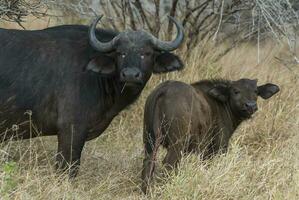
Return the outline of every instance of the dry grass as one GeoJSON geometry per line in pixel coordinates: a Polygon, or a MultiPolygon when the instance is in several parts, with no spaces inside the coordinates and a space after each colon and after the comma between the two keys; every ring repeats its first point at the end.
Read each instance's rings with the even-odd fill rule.
{"type": "MultiPolygon", "coordinates": [[[[248,44],[236,48],[217,63],[210,63],[213,58],[221,49],[213,49],[204,55],[200,48],[194,49],[192,56],[186,61],[186,69],[182,72],[153,77],[144,91],[140,99],[117,117],[103,135],[92,141],[87,143],[82,156],[82,164],[79,176],[72,182],[68,181],[64,175],[57,175],[53,169],[54,158],[56,151],[57,141],[55,137],[41,138],[25,141],[3,143],[0,147],[0,199],[163,199],[299,199],[299,137],[298,133],[299,125],[299,104],[298,79],[286,68],[282,66],[273,59],[274,56],[284,56],[284,47],[266,43],[261,49],[261,63],[257,64],[256,47],[248,44]],[[279,84],[282,90],[279,94],[267,101],[259,100],[259,111],[253,119],[246,122],[238,129],[232,139],[229,152],[210,161],[204,162],[200,161],[196,155],[185,156],[178,171],[165,176],[161,180],[157,180],[147,196],[142,195],[139,188],[143,155],[142,132],[142,125],[143,107],[145,99],[152,89],[162,80],[173,79],[189,82],[212,77],[224,77],[234,79],[238,79],[242,77],[258,78],[261,85],[267,81],[279,84]]],[[[160,163],[157,171],[161,171],[162,167],[160,163]]]]}

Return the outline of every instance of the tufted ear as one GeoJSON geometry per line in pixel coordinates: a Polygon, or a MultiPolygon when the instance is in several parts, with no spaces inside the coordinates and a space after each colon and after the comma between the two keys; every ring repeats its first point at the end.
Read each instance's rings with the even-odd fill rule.
{"type": "Polygon", "coordinates": [[[271,97],[275,94],[280,91],[279,85],[278,87],[277,85],[270,83],[265,84],[260,86],[258,86],[258,95],[262,97],[263,99],[267,99],[271,97]]]}
{"type": "Polygon", "coordinates": [[[112,57],[104,55],[99,55],[91,59],[87,65],[86,69],[104,75],[111,75],[116,72],[116,67],[114,59],[112,57]]]}
{"type": "Polygon", "coordinates": [[[183,69],[184,66],[182,61],[181,61],[179,57],[171,53],[167,52],[164,52],[157,55],[154,66],[153,71],[155,73],[162,73],[174,71],[183,69]]]}
{"type": "Polygon", "coordinates": [[[208,93],[209,95],[217,100],[222,102],[226,102],[228,99],[229,92],[228,91],[228,87],[226,85],[220,84],[218,85],[217,85],[209,90],[208,93]]]}

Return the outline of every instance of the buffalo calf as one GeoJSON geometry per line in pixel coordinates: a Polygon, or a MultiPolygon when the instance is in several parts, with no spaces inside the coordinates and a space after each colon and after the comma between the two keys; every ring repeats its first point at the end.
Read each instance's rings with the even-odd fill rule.
{"type": "Polygon", "coordinates": [[[156,155],[158,149],[161,144],[168,150],[163,162],[168,169],[174,167],[180,161],[182,153],[195,152],[201,153],[204,159],[210,158],[216,153],[227,151],[229,140],[235,130],[241,122],[251,117],[257,110],[257,97],[259,96],[266,100],[279,91],[279,87],[271,83],[259,86],[257,86],[257,80],[241,79],[236,81],[222,80],[205,80],[194,83],[190,85],[182,82],[174,81],[168,81],[161,84],[151,93],[146,102],[144,114],[144,133],[143,137],[145,150],[145,157],[143,163],[143,168],[142,177],[143,181],[142,190],[146,192],[149,182],[152,177],[155,165],[156,155]]]}

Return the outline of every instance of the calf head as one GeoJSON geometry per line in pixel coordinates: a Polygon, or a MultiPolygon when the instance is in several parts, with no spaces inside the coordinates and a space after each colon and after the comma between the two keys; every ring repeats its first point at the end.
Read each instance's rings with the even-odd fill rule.
{"type": "Polygon", "coordinates": [[[134,31],[129,30],[120,33],[109,42],[101,42],[96,37],[95,28],[101,17],[99,17],[91,25],[89,33],[89,38],[91,46],[101,54],[92,60],[91,60],[86,69],[105,75],[113,75],[118,76],[119,80],[129,86],[144,85],[150,77],[152,73],[160,73],[183,69],[182,61],[175,55],[169,52],[178,48],[182,42],[184,37],[182,26],[173,18],[171,16],[170,19],[176,26],[178,32],[175,40],[171,41],[161,41],[149,33],[142,30],[134,31]]]}
{"type": "Polygon", "coordinates": [[[265,84],[257,87],[257,80],[245,79],[240,79],[240,80],[229,82],[231,83],[217,85],[208,91],[209,95],[221,102],[228,103],[233,113],[238,116],[242,118],[250,118],[252,114],[256,112],[258,108],[257,104],[257,100],[258,96],[262,97],[263,99],[267,99],[271,97],[275,94],[280,90],[278,86],[274,84],[270,83],[265,84]]]}

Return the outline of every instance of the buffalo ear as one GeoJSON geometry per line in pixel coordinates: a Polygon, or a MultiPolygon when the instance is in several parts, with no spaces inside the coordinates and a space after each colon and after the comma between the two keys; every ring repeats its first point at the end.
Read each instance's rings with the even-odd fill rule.
{"type": "Polygon", "coordinates": [[[264,99],[267,99],[271,97],[275,94],[280,91],[279,85],[278,87],[277,85],[270,83],[265,84],[260,86],[258,86],[258,95],[264,99]]]}
{"type": "Polygon", "coordinates": [[[114,59],[112,57],[104,55],[99,55],[91,59],[87,65],[86,69],[94,72],[99,73],[103,75],[110,75],[116,72],[116,67],[114,59]]]}
{"type": "Polygon", "coordinates": [[[184,65],[180,58],[177,56],[171,53],[167,52],[163,52],[156,56],[156,57],[153,70],[154,73],[162,73],[174,71],[183,69],[184,65]]]}
{"type": "Polygon", "coordinates": [[[209,95],[217,100],[222,102],[226,102],[228,99],[228,87],[225,85],[216,85],[215,87],[211,88],[208,92],[209,95]]]}

